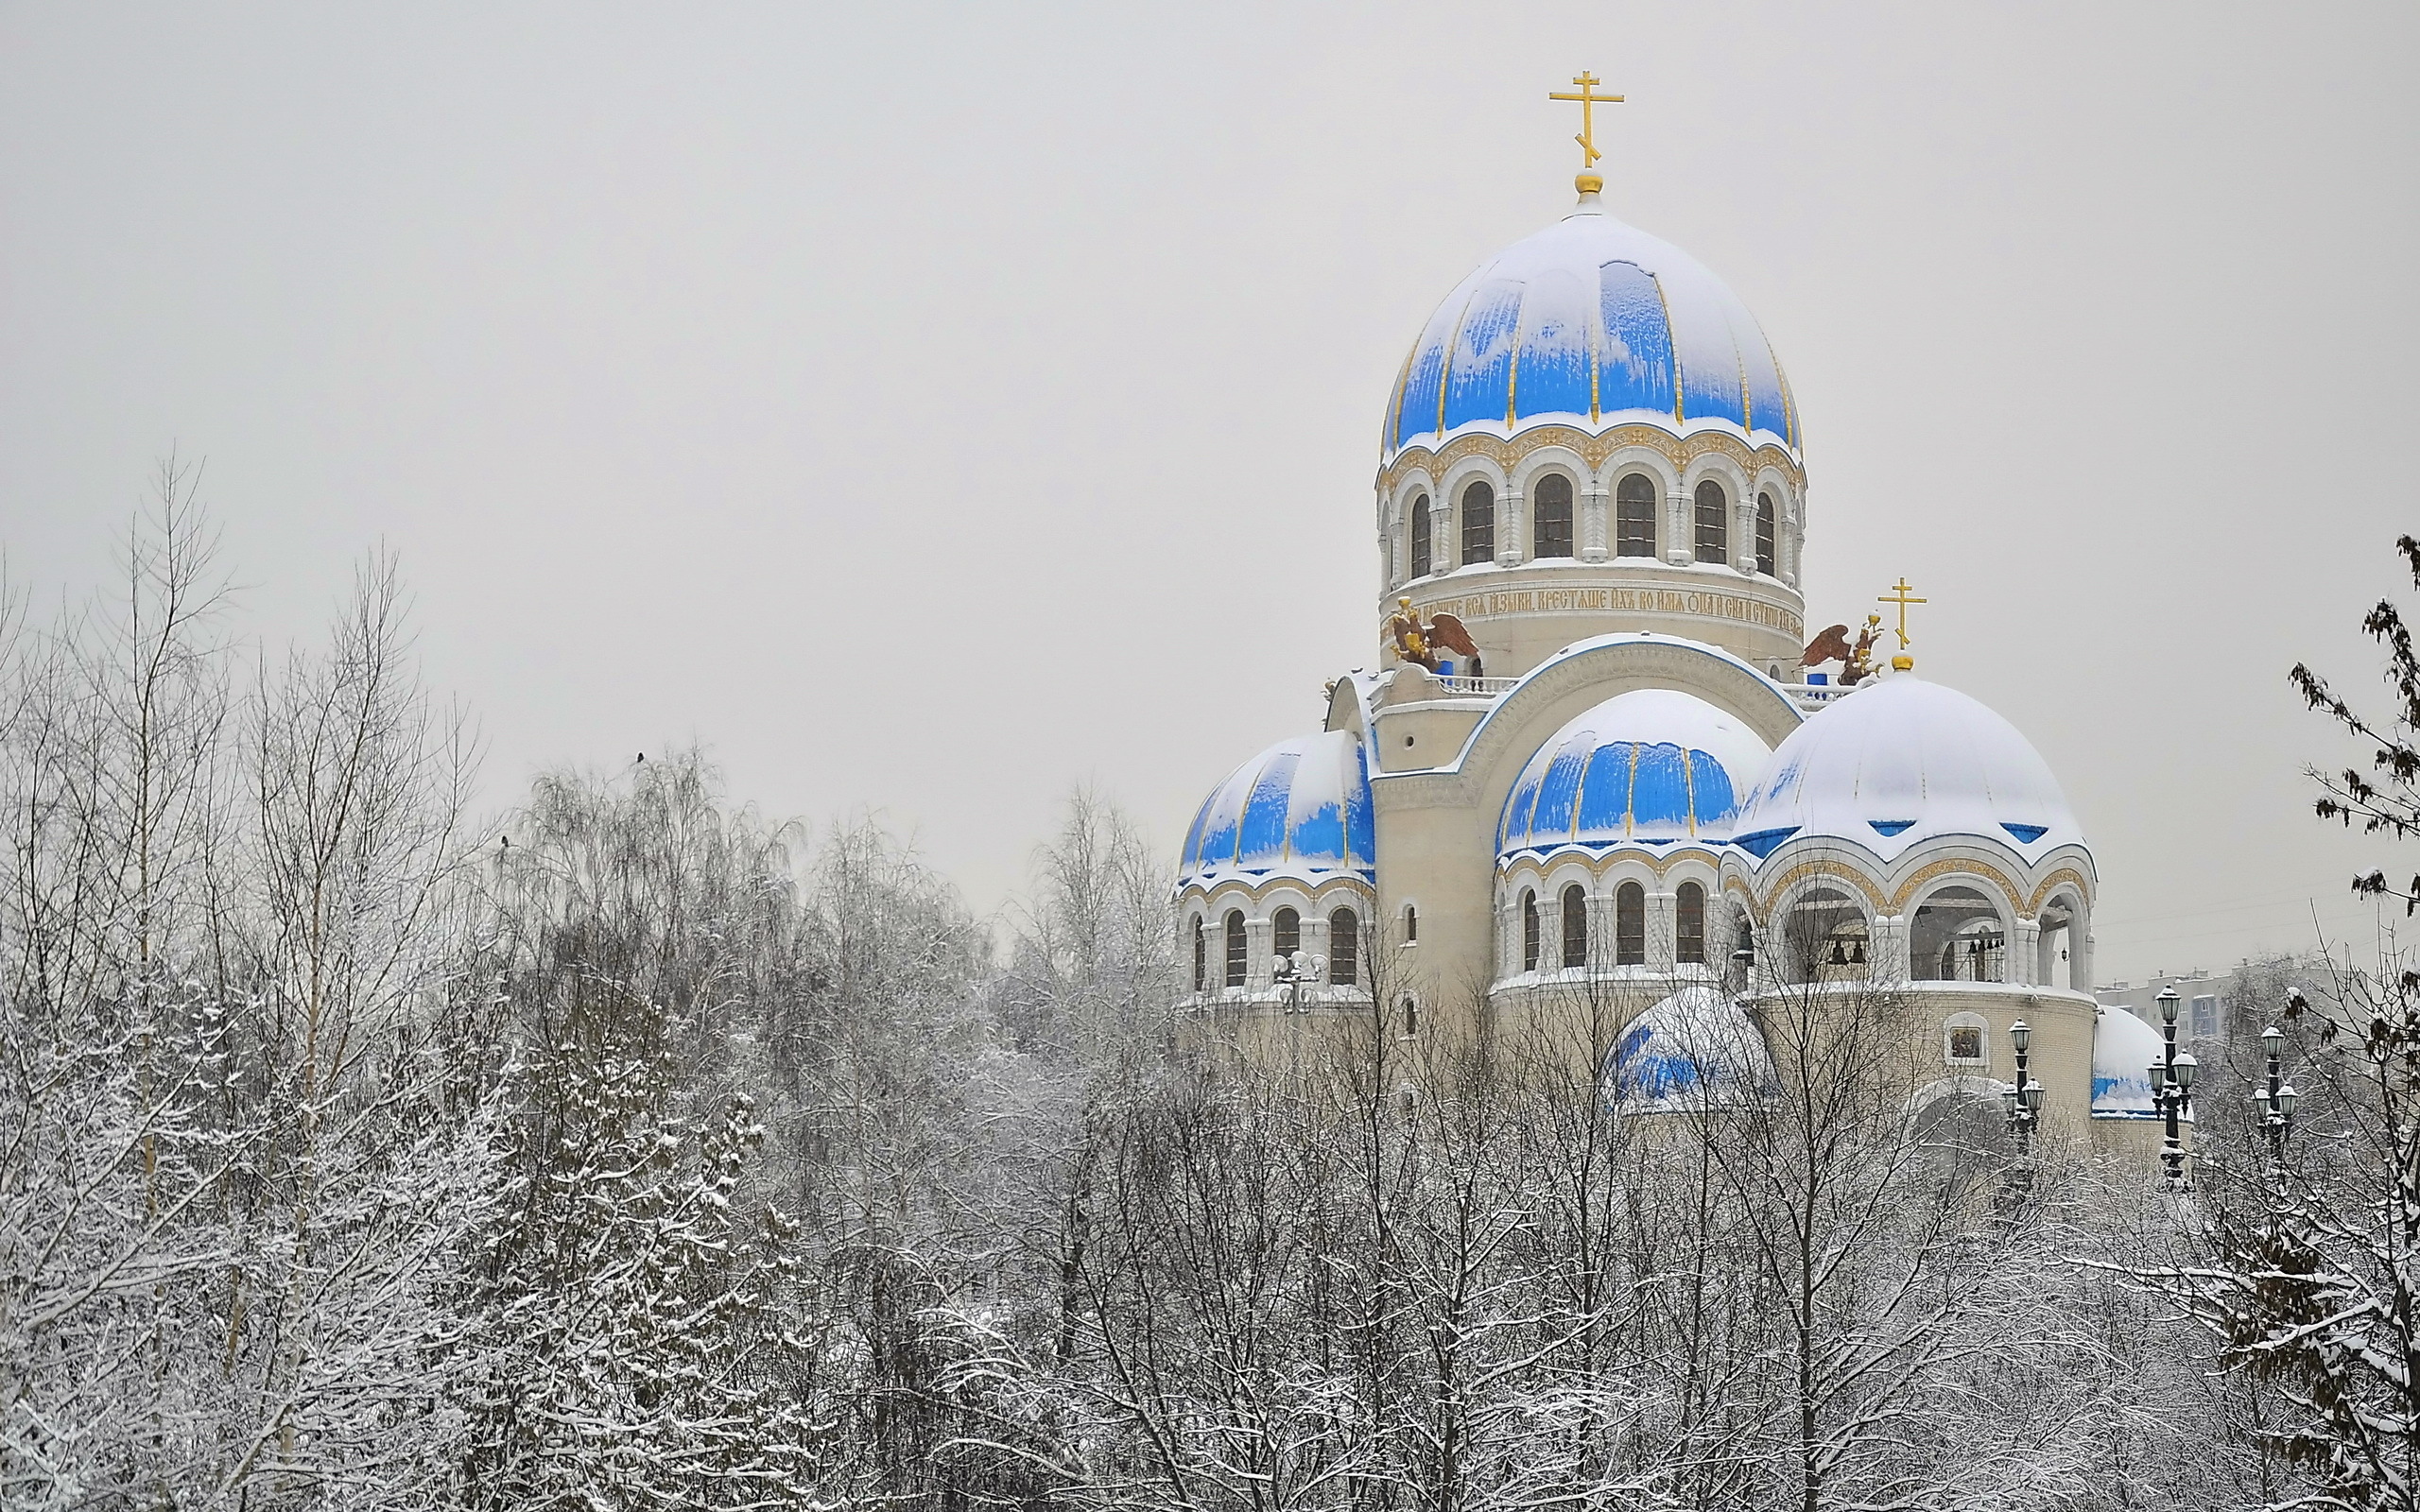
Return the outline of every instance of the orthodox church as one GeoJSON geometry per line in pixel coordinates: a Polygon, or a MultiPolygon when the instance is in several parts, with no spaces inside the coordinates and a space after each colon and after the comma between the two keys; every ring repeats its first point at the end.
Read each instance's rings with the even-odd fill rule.
{"type": "Polygon", "coordinates": [[[1332,1020],[1378,1018],[1409,1039],[1469,1033],[1580,995],[1626,1005],[1604,1056],[1607,1094],[1646,1111],[1754,1035],[1761,994],[1882,982],[1910,1008],[1932,1089],[2001,1101],[2024,1039],[2046,1122],[2143,1148],[2158,1037],[2128,1013],[2102,1013],[2090,990],[2094,854],[2054,775],[2024,735],[1973,696],[1918,676],[1908,651],[1906,582],[1880,599],[1897,611],[1897,656],[1874,666],[1881,616],[1809,638],[1800,565],[1810,519],[1805,438],[1790,384],[1766,332],[1721,280],[1685,251],[1609,214],[1588,120],[1576,202],[1563,218],[1497,253],[1450,290],[1418,334],[1386,401],[1374,487],[1378,662],[1331,683],[1324,727],[1252,756],[1204,799],[1183,839],[1177,903],[1189,982],[1179,1010],[1205,1032],[1253,1054],[1332,1020]]]}

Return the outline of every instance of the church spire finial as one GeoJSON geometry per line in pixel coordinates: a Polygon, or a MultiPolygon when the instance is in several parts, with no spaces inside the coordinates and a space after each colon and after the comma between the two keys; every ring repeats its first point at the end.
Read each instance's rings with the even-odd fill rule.
{"type": "Polygon", "coordinates": [[[1892,660],[1893,670],[1902,672],[1913,669],[1913,659],[1906,654],[1910,643],[1907,628],[1907,610],[1911,605],[1928,603],[1927,598],[1910,596],[1910,586],[1902,575],[1893,586],[1892,593],[1877,596],[1877,602],[1897,605],[1897,625],[1895,632],[1899,643],[1899,652],[1892,660]]]}
{"type": "Polygon", "coordinates": [[[1594,86],[1601,82],[1584,69],[1582,74],[1574,77],[1571,82],[1579,88],[1577,93],[1549,93],[1549,100],[1580,103],[1582,107],[1582,130],[1573,138],[1583,150],[1582,169],[1576,179],[1576,185],[1582,197],[1593,196],[1602,189],[1603,179],[1594,168],[1602,155],[1594,143],[1593,108],[1596,103],[1623,103],[1626,96],[1619,94],[1599,94],[1593,93],[1594,86]]]}

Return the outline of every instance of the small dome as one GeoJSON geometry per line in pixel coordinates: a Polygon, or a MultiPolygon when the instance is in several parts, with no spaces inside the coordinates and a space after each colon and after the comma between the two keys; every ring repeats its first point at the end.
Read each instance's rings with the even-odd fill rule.
{"type": "Polygon", "coordinates": [[[1857,690],[1817,713],[1781,743],[1733,826],[1734,841],[1760,859],[1795,835],[1813,834],[1856,841],[1887,862],[1926,838],[1946,835],[1979,836],[2013,844],[2026,856],[2038,856],[2060,845],[2083,843],[2078,823],[2048,766],[2031,744],[2004,718],[1962,693],[1902,673],[1857,690]]]}
{"type": "Polygon", "coordinates": [[[1315,881],[1342,871],[1374,881],[1374,831],[1370,786],[1359,739],[1348,731],[1332,731],[1283,742],[1238,767],[1202,804],[1186,834],[1180,859],[1179,886],[1236,876],[1255,878],[1281,875],[1315,881]]]}
{"type": "Polygon", "coordinates": [[[1800,447],[1797,417],[1778,362],[1756,321],[1728,287],[1688,254],[1600,211],[1592,195],[1567,218],[1512,246],[1475,270],[1441,303],[1413,348],[1392,397],[1382,450],[1387,457],[1416,441],[1432,441],[1470,425],[1503,436],[1534,422],[1577,423],[1593,429],[1625,417],[1688,430],[1704,421],[1800,447]]]}
{"type": "Polygon", "coordinates": [[[1770,1055],[1754,1023],[1736,1002],[1712,986],[1699,983],[1663,999],[1626,1025],[1606,1061],[1604,1091],[1617,1111],[1638,1113],[1692,1110],[1738,1100],[1771,1085],[1774,1078],[1770,1055]]]}
{"type": "Polygon", "coordinates": [[[2093,1117],[2126,1118],[2158,1117],[2149,1078],[2149,1067],[2165,1053],[2161,1033],[2124,1008],[2104,1005],[2099,1010],[2093,1040],[2093,1081],[2090,1110],[2093,1117]]]}
{"type": "Polygon", "coordinates": [[[1669,689],[1639,689],[1607,699],[1565,724],[1530,759],[1511,790],[1499,825],[1499,855],[1575,844],[1598,848],[1624,842],[1657,845],[1685,840],[1720,840],[1729,835],[1738,800],[1772,754],[1762,741],[1737,719],[1700,698],[1669,689]]]}

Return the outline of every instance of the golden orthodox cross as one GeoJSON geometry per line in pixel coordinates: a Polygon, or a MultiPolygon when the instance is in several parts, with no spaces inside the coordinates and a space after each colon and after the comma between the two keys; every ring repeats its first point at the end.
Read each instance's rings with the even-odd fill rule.
{"type": "Polygon", "coordinates": [[[1877,596],[1877,601],[1896,605],[1898,609],[1896,635],[1903,652],[1910,643],[1907,629],[1907,610],[1910,605],[1928,603],[1927,598],[1910,596],[1910,587],[1902,576],[1893,586],[1893,593],[1877,596]]]}
{"type": "Polygon", "coordinates": [[[1593,106],[1597,103],[1622,103],[1626,96],[1592,94],[1593,86],[1600,82],[1585,70],[1582,75],[1575,77],[1572,82],[1579,87],[1579,93],[1550,93],[1549,100],[1581,103],[1583,109],[1583,129],[1574,139],[1584,149],[1583,168],[1591,166],[1602,156],[1593,143],[1593,106]]]}

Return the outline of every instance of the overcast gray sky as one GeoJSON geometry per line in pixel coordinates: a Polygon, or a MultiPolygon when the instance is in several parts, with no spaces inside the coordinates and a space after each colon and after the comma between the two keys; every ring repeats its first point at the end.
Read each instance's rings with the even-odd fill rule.
{"type": "Polygon", "coordinates": [[[2360,610],[2394,582],[2390,541],[2420,522],[2413,497],[2416,7],[1691,4],[1681,5],[28,6],[0,7],[0,534],[12,577],[48,593],[90,588],[162,454],[202,457],[253,628],[274,641],[315,627],[367,547],[389,542],[416,589],[426,673],[481,715],[495,804],[548,763],[605,765],[695,738],[769,812],[819,819],[868,807],[907,832],[986,909],[1008,896],[1071,782],[1094,777],[1173,846],[1201,792],[1267,742],[1316,727],[1322,680],[1374,655],[1371,482],[1387,387],[1432,305],[1478,261],[1565,211],[1576,123],[1543,96],[1584,66],[1630,97],[1601,127],[1613,208],[1713,266],[1757,314],[1790,375],[1808,438],[1810,620],[1851,620],[1901,572],[1933,601],[1916,624],[1923,671],[1992,703],[2034,739],[2065,782],[2100,855],[2104,977],[2208,963],[2377,926],[2342,889],[2355,863],[2420,864],[2322,831],[2298,768],[2344,754],[2284,682],[2298,657],[2371,688],[2360,610]]]}

